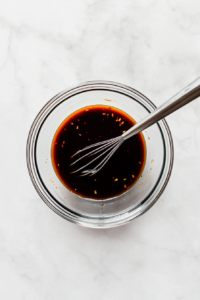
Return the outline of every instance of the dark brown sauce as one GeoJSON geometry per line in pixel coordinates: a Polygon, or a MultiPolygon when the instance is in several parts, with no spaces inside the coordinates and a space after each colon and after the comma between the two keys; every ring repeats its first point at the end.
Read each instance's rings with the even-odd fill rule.
{"type": "MultiPolygon", "coordinates": [[[[52,142],[52,161],[55,172],[62,183],[72,192],[82,197],[100,200],[110,198],[122,194],[135,184],[141,175],[144,168],[146,157],[146,147],[144,138],[142,132],[136,135],[123,142],[108,162],[96,175],[83,177],[78,173],[71,174],[71,172],[89,161],[81,160],[79,164],[72,166],[69,165],[79,157],[78,155],[73,158],[70,157],[81,149],[91,144],[119,136],[126,131],[136,123],[128,114],[114,107],[101,105],[96,106],[89,106],[81,109],[75,112],[66,119],[60,126],[56,132],[52,142]]],[[[97,160],[92,167],[98,165],[97,160]]]]}

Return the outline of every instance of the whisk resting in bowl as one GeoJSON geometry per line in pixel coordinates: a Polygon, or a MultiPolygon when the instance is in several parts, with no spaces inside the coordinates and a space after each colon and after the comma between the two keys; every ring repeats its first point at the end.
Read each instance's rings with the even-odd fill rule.
{"type": "Polygon", "coordinates": [[[76,156],[76,155],[86,151],[86,153],[82,156],[70,164],[75,165],[79,161],[83,159],[92,156],[96,156],[84,165],[70,173],[75,173],[81,171],[81,176],[91,175],[91,176],[99,172],[117,150],[125,140],[142,131],[165,117],[190,102],[194,100],[200,96],[200,77],[193,82],[182,90],[159,107],[154,111],[148,115],[142,120],[121,135],[117,137],[107,140],[90,145],[76,152],[72,157],[76,156]],[[88,166],[103,156],[105,156],[94,168],[90,169],[86,169],[87,165],[88,166]],[[94,149],[90,151],[93,147],[94,149]]]}

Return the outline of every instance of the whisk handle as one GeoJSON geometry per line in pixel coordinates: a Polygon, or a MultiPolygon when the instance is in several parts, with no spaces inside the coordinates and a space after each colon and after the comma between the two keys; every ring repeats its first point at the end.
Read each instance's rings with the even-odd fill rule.
{"type": "Polygon", "coordinates": [[[157,122],[188,103],[194,100],[200,96],[200,77],[194,81],[182,90],[167,101],[139,122],[128,130],[122,135],[123,139],[125,140],[138,133],[144,130],[153,124],[157,122]]]}

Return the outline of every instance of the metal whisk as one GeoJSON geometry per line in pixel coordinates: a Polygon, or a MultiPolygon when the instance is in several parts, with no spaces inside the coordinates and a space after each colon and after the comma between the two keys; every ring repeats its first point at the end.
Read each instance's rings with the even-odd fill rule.
{"type": "Polygon", "coordinates": [[[200,96],[200,77],[193,82],[178,93],[167,101],[162,105],[124,133],[121,136],[93,144],[82,149],[76,152],[72,157],[80,153],[88,150],[94,148],[93,150],[88,152],[72,163],[71,165],[73,165],[84,158],[89,157],[94,155],[96,157],[83,166],[72,172],[74,173],[82,171],[80,176],[93,175],[100,171],[107,162],[125,140],[147,128],[165,117],[188,103],[194,100],[200,96]],[[107,154],[94,168],[90,169],[84,169],[102,156],[107,154]]]}

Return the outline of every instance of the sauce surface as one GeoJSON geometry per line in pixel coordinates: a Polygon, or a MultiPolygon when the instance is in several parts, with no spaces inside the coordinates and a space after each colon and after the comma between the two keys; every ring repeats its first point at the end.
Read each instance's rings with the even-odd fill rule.
{"type": "MultiPolygon", "coordinates": [[[[75,170],[82,166],[94,158],[94,155],[88,159],[84,159],[72,166],[69,165],[87,152],[81,153],[72,158],[77,151],[92,144],[119,136],[126,131],[136,123],[128,114],[114,107],[102,105],[91,106],[85,107],[75,112],[65,119],[56,132],[53,139],[52,144],[51,154],[53,166],[56,174],[62,183],[72,192],[82,197],[101,200],[117,196],[123,193],[132,187],[142,174],[144,168],[146,157],[146,147],[144,138],[142,132],[124,141],[107,163],[96,175],[90,176],[80,176],[81,172],[70,174],[75,170]]],[[[96,166],[104,156],[87,167],[89,169],[96,166]]]]}

